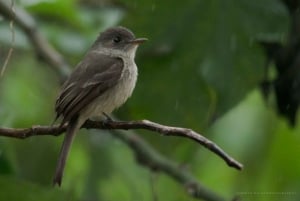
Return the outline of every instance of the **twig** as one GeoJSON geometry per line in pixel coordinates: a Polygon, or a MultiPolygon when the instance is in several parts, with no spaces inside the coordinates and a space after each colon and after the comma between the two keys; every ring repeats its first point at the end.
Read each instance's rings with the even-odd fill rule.
{"type": "MultiPolygon", "coordinates": [[[[196,198],[203,199],[209,201],[224,201],[224,199],[207,189],[195,179],[196,178],[183,168],[180,168],[180,165],[160,154],[145,141],[137,135],[120,130],[117,132],[113,132],[113,135],[128,145],[134,152],[138,162],[154,171],[161,171],[168,175],[178,182],[182,184],[190,195],[196,198]]],[[[146,120],[124,122],[126,121],[114,121],[112,120],[103,122],[87,121],[81,128],[94,129],[112,129],[110,130],[121,129],[125,130],[132,129],[145,129],[158,132],[167,136],[178,136],[185,137],[198,141],[203,138],[209,141],[202,136],[198,139],[195,135],[201,135],[196,133],[192,135],[188,134],[191,130],[183,128],[171,127],[162,125],[146,120]]],[[[30,128],[0,128],[0,136],[12,137],[13,138],[23,139],[35,136],[41,136],[45,135],[60,136],[66,129],[66,125],[60,127],[57,125],[51,126],[33,126],[30,128]]],[[[236,162],[236,166],[240,167],[240,163],[236,162]]]]}
{"type": "MultiPolygon", "coordinates": [[[[191,129],[177,127],[173,127],[159,124],[148,120],[142,120],[138,121],[131,121],[127,122],[123,121],[109,121],[104,124],[104,128],[113,129],[126,129],[124,130],[133,129],[144,129],[156,132],[162,134],[166,136],[177,136],[191,139],[197,142],[213,152],[217,155],[221,157],[229,166],[237,169],[240,170],[243,168],[243,165],[235,160],[219,147],[218,145],[211,141],[206,138],[200,134],[196,132],[191,129]]],[[[87,121],[87,125],[92,127],[90,128],[99,128],[101,125],[97,122],[87,121]]],[[[101,123],[103,127],[103,123],[101,123]]]]}
{"type": "Polygon", "coordinates": [[[28,13],[22,9],[14,5],[15,10],[12,10],[7,0],[0,0],[0,12],[3,16],[9,20],[13,20],[24,32],[30,41],[35,51],[39,58],[40,58],[51,66],[54,67],[61,77],[62,81],[66,76],[68,76],[70,72],[70,68],[67,63],[59,53],[54,49],[52,47],[44,37],[40,33],[37,28],[36,23],[32,17],[28,13]]]}
{"type": "Polygon", "coordinates": [[[11,0],[11,11],[13,14],[13,19],[11,19],[10,24],[10,28],[12,36],[11,37],[11,47],[9,49],[8,53],[1,70],[0,75],[0,79],[3,76],[9,61],[13,52],[13,47],[15,42],[15,38],[14,23],[14,18],[15,14],[14,7],[14,0],[11,0]]]}
{"type": "Polygon", "coordinates": [[[152,197],[152,201],[158,201],[158,197],[157,192],[155,188],[155,184],[157,175],[156,172],[152,171],[151,170],[149,177],[150,186],[151,190],[152,197]]]}
{"type": "MultiPolygon", "coordinates": [[[[87,121],[83,126],[83,128],[111,129],[122,129],[126,130],[131,129],[144,129],[152,131],[168,136],[177,136],[186,138],[191,139],[197,142],[213,152],[220,157],[231,167],[241,170],[243,166],[235,160],[225,152],[217,145],[203,136],[190,129],[185,128],[173,127],[167,126],[152,122],[148,120],[132,121],[124,122],[126,121],[117,121],[109,120],[111,121],[99,122],[91,121],[87,121]]],[[[0,128],[0,136],[4,136],[24,139],[32,136],[39,135],[59,135],[66,130],[66,125],[61,128],[57,126],[50,127],[48,126],[34,126],[30,128],[17,129],[11,128],[0,128]]]]}

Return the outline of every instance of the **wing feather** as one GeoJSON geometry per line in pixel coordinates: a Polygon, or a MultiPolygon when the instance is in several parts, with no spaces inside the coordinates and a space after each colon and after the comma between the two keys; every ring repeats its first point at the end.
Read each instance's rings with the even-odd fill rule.
{"type": "Polygon", "coordinates": [[[63,124],[79,114],[85,107],[95,99],[117,84],[121,76],[123,68],[123,59],[115,57],[110,57],[106,55],[94,53],[89,53],[84,59],[81,63],[79,63],[75,70],[64,84],[58,98],[57,99],[55,109],[58,117],[63,116],[62,124],[63,124]]]}

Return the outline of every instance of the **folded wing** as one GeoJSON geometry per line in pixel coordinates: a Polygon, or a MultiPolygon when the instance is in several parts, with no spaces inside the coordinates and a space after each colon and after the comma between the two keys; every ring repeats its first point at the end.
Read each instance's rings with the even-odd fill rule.
{"type": "Polygon", "coordinates": [[[61,124],[62,125],[72,119],[77,117],[84,108],[95,99],[117,84],[121,76],[124,64],[122,58],[112,57],[97,53],[90,53],[85,56],[84,60],[80,63],[78,65],[74,71],[62,87],[62,89],[56,102],[55,110],[57,114],[57,118],[63,115],[63,120],[61,124]]]}

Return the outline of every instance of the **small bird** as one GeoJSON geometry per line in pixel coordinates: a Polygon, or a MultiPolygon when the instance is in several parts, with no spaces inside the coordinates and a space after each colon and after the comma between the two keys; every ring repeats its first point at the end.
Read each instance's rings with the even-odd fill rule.
{"type": "Polygon", "coordinates": [[[120,26],[107,29],[97,39],[86,54],[83,59],[77,66],[70,76],[65,82],[62,87],[55,104],[56,118],[62,117],[61,127],[68,122],[66,132],[60,153],[53,181],[54,185],[61,185],[65,164],[72,142],[76,133],[87,119],[102,117],[109,114],[115,109],[121,106],[131,96],[136,84],[138,73],[137,67],[134,60],[138,45],[148,40],[145,38],[136,38],[134,34],[128,29],[120,26]]]}

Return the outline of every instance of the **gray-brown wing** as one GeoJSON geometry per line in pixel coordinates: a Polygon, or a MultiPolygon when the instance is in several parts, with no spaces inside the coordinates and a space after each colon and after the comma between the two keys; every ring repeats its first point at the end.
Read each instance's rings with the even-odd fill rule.
{"type": "Polygon", "coordinates": [[[63,116],[62,124],[77,116],[84,108],[96,98],[102,95],[106,91],[117,84],[118,80],[120,79],[123,68],[123,63],[122,59],[94,53],[89,53],[84,59],[76,68],[69,78],[64,84],[57,100],[56,103],[55,109],[58,117],[63,116]]]}

